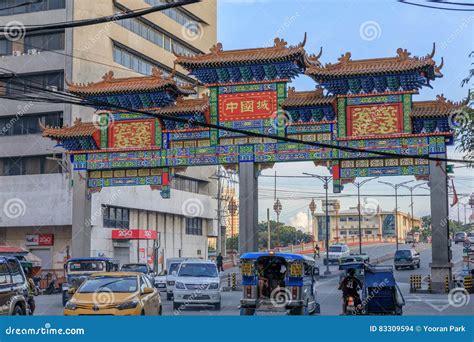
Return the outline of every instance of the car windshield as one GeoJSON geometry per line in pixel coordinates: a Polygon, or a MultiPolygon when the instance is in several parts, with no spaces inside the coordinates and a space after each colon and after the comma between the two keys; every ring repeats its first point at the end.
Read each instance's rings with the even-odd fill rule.
{"type": "Polygon", "coordinates": [[[76,272],[82,271],[89,272],[91,271],[96,272],[105,271],[105,262],[103,261],[89,260],[85,261],[81,261],[71,262],[69,264],[69,271],[76,272]]]}
{"type": "Polygon", "coordinates": [[[342,252],[342,247],[340,246],[330,246],[329,248],[329,252],[335,252],[337,253],[342,252]]]}
{"type": "Polygon", "coordinates": [[[177,271],[179,267],[180,263],[172,263],[173,264],[170,264],[169,269],[169,273],[170,275],[173,271],[177,271]]]}
{"type": "Polygon", "coordinates": [[[470,237],[474,237],[474,233],[468,233],[467,236],[470,237]]]}
{"type": "Polygon", "coordinates": [[[397,250],[395,254],[395,258],[407,258],[411,256],[411,254],[409,250],[397,250]]]}
{"type": "Polygon", "coordinates": [[[217,277],[217,269],[214,264],[196,263],[189,263],[185,264],[182,264],[178,273],[178,277],[217,277]]]}
{"type": "Polygon", "coordinates": [[[144,265],[130,264],[126,264],[128,265],[124,265],[121,267],[121,271],[130,272],[136,272],[147,273],[148,271],[147,267],[144,265]]]}
{"type": "Polygon", "coordinates": [[[113,277],[105,276],[103,277],[96,277],[86,280],[83,284],[78,290],[78,293],[110,292],[117,293],[131,293],[136,292],[138,288],[137,277],[113,277]]]}

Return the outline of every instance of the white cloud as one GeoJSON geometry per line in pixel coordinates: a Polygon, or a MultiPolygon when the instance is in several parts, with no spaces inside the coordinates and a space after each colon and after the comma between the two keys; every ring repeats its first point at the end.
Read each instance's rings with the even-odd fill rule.
{"type": "Polygon", "coordinates": [[[308,230],[308,217],[307,213],[301,211],[299,212],[298,212],[292,217],[288,220],[288,225],[292,226],[302,231],[307,232],[308,230]]]}

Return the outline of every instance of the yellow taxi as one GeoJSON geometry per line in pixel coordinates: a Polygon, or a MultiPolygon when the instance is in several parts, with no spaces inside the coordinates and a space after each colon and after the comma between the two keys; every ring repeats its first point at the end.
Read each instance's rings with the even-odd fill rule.
{"type": "Polygon", "coordinates": [[[162,311],[161,298],[158,290],[154,288],[147,276],[142,273],[134,272],[103,272],[93,274],[76,289],[72,288],[68,292],[73,296],[66,304],[64,310],[64,315],[68,316],[85,315],[161,315],[162,311]]]}

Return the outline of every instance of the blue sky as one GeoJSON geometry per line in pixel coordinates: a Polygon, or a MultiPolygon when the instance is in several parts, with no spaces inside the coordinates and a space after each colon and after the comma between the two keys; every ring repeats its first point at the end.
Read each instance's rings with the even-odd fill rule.
{"type": "MultiPolygon", "coordinates": [[[[474,50],[474,12],[456,12],[422,8],[403,4],[391,0],[333,1],[273,0],[218,0],[218,41],[222,42],[225,49],[235,49],[268,46],[273,44],[274,37],[283,38],[291,45],[301,42],[306,31],[308,35],[306,51],[310,53],[318,53],[321,45],[324,49],[320,61],[335,63],[343,53],[350,51],[353,59],[373,58],[395,56],[397,48],[401,47],[408,50],[414,56],[423,56],[431,52],[433,41],[437,44],[435,58],[439,62],[444,57],[443,77],[432,83],[434,89],[424,88],[414,100],[434,99],[438,94],[444,93],[448,99],[459,101],[467,96],[468,87],[460,87],[461,80],[467,75],[470,63],[469,52],[474,50]]],[[[283,221],[304,225],[309,200],[283,200],[283,221]]],[[[278,179],[278,187],[296,191],[314,191],[319,193],[323,191],[317,180],[293,179],[278,179]]],[[[304,172],[327,174],[326,170],[314,166],[310,163],[277,164],[276,169],[279,175],[298,175],[304,172]]],[[[472,170],[458,169],[456,173],[456,183],[458,192],[471,193],[474,186],[472,170]]],[[[363,192],[373,194],[391,193],[391,189],[374,181],[363,187],[363,192]]],[[[315,85],[311,79],[302,76],[292,84],[299,90],[313,89],[315,85]]],[[[422,215],[429,213],[429,202],[428,197],[419,199],[415,205],[415,214],[422,215]]],[[[274,201],[261,191],[260,210],[260,219],[264,218],[266,209],[274,201]]],[[[385,210],[392,210],[395,202],[391,199],[374,197],[385,210]]],[[[273,178],[260,178],[260,188],[273,188],[273,178]]],[[[342,199],[342,211],[356,204],[355,199],[342,199]]],[[[382,180],[396,182],[412,179],[414,177],[388,177],[382,180]]],[[[408,198],[403,198],[399,209],[408,210],[409,203],[408,198]]],[[[354,193],[353,187],[347,186],[344,194],[354,193]]],[[[460,157],[451,148],[449,157],[460,157]]],[[[265,170],[263,175],[273,174],[274,170],[265,170]]],[[[455,206],[453,214],[457,218],[457,211],[455,206]]],[[[419,193],[427,192],[420,189],[419,193]]]]}

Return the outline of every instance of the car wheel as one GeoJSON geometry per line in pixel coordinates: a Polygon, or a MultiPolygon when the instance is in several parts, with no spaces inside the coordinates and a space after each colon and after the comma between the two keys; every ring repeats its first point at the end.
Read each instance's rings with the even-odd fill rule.
{"type": "Polygon", "coordinates": [[[20,305],[16,305],[13,310],[12,314],[13,316],[22,315],[26,315],[25,311],[23,309],[20,305]]]}
{"type": "Polygon", "coordinates": [[[172,298],[172,294],[167,293],[166,298],[167,300],[171,300],[172,298]]]}
{"type": "Polygon", "coordinates": [[[417,267],[418,268],[420,268],[421,264],[420,266],[421,262],[418,262],[417,267]]]}
{"type": "Polygon", "coordinates": [[[69,299],[68,297],[68,293],[67,291],[63,291],[62,296],[62,301],[63,307],[65,306],[69,299]]]}
{"type": "Polygon", "coordinates": [[[292,316],[303,316],[305,313],[305,308],[304,306],[300,306],[289,310],[288,314],[292,316]]]}
{"type": "Polygon", "coordinates": [[[217,311],[220,311],[221,309],[221,302],[218,303],[214,305],[214,309],[217,311]]]}
{"type": "Polygon", "coordinates": [[[414,264],[409,267],[413,270],[415,269],[415,264],[414,264]]]}
{"type": "Polygon", "coordinates": [[[173,302],[173,310],[178,310],[183,307],[184,309],[184,305],[178,304],[180,303],[173,302]]]}
{"type": "Polygon", "coordinates": [[[395,266],[395,270],[399,270],[399,267],[397,266],[395,266]]]}

